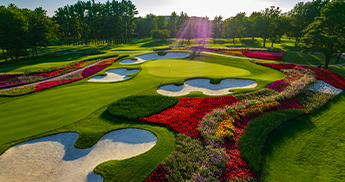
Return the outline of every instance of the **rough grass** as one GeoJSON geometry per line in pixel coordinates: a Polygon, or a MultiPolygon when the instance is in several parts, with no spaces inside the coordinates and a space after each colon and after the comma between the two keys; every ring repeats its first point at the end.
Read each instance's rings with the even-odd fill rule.
{"type": "Polygon", "coordinates": [[[108,112],[116,117],[130,120],[134,120],[141,117],[147,117],[160,112],[177,104],[179,100],[177,97],[170,97],[159,95],[141,95],[139,96],[132,96],[121,99],[110,104],[108,108],[108,112]]]}
{"type": "Polygon", "coordinates": [[[248,164],[251,169],[258,173],[260,169],[260,165],[263,159],[261,155],[261,151],[264,146],[264,144],[270,133],[279,126],[283,124],[288,121],[298,117],[305,113],[305,111],[297,109],[289,109],[291,110],[278,111],[264,114],[253,120],[249,124],[246,128],[238,142],[239,148],[240,146],[241,156],[248,164]]]}

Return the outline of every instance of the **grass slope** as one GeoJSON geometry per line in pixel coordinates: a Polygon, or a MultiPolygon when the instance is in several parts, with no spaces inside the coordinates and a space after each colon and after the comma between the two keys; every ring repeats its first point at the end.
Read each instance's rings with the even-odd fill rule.
{"type": "Polygon", "coordinates": [[[262,155],[265,159],[260,176],[260,181],[344,181],[345,161],[344,155],[345,147],[345,135],[344,131],[345,125],[344,121],[345,113],[343,107],[345,103],[345,96],[342,94],[315,112],[296,120],[277,130],[269,139],[263,151],[262,155]]]}

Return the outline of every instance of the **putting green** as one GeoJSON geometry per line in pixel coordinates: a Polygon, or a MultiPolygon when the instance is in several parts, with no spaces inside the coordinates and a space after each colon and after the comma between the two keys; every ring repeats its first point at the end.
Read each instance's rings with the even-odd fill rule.
{"type": "Polygon", "coordinates": [[[250,71],[241,68],[230,66],[226,66],[218,64],[204,62],[198,61],[183,60],[171,59],[164,59],[158,60],[148,62],[145,64],[143,64],[143,69],[147,69],[147,72],[155,76],[166,77],[166,76],[171,77],[202,77],[206,75],[212,77],[229,77],[249,75],[250,71]],[[169,67],[170,64],[170,69],[169,67]]]}

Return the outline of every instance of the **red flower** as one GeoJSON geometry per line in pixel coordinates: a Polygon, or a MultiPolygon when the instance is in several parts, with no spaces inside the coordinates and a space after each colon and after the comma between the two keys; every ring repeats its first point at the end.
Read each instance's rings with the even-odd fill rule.
{"type": "Polygon", "coordinates": [[[214,109],[217,108],[234,103],[241,102],[233,96],[225,96],[223,97],[194,98],[189,97],[187,98],[181,98],[177,105],[173,107],[163,111],[161,113],[150,116],[145,118],[140,118],[136,121],[155,123],[171,127],[177,132],[183,133],[189,136],[194,138],[198,138],[202,140],[202,138],[200,134],[197,130],[199,123],[205,115],[206,113],[210,112],[214,109]]]}
{"type": "Polygon", "coordinates": [[[37,85],[35,90],[31,91],[34,92],[35,92],[49,88],[55,87],[60,85],[72,82],[83,79],[81,78],[77,78],[75,79],[68,80],[58,81],[53,81],[41,83],[37,85]]]}
{"type": "Polygon", "coordinates": [[[336,88],[344,90],[345,88],[345,79],[338,73],[323,69],[319,68],[305,66],[290,64],[279,64],[261,63],[256,63],[262,65],[263,65],[274,68],[279,70],[284,69],[304,68],[307,68],[315,72],[317,79],[318,80],[322,80],[330,84],[336,88]]]}
{"type": "Polygon", "coordinates": [[[160,164],[145,180],[145,182],[155,181],[160,182],[168,182],[167,178],[166,177],[166,170],[162,164],[160,164]]]}
{"type": "Polygon", "coordinates": [[[81,66],[80,65],[84,63],[84,61],[82,62],[76,64],[76,65],[66,68],[62,69],[47,73],[36,73],[31,75],[36,76],[50,76],[50,77],[58,75],[59,73],[67,70],[72,69],[81,68],[81,66]]]}
{"type": "Polygon", "coordinates": [[[261,51],[248,51],[246,52],[242,52],[242,54],[248,57],[255,58],[264,59],[277,60],[281,60],[284,55],[284,52],[277,52],[261,51]]]}

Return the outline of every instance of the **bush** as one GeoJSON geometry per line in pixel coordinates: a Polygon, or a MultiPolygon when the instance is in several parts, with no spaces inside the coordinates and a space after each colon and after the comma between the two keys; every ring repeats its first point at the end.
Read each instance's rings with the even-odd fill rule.
{"type": "Polygon", "coordinates": [[[172,107],[178,103],[179,99],[175,97],[170,97],[158,95],[156,96],[132,96],[121,99],[113,103],[108,106],[108,112],[118,118],[133,120],[138,118],[152,116],[150,115],[156,114],[168,108],[172,107]]]}
{"type": "Polygon", "coordinates": [[[99,50],[96,49],[93,49],[93,50],[84,51],[84,54],[89,55],[103,54],[107,52],[99,50]]]}
{"type": "Polygon", "coordinates": [[[209,146],[205,146],[203,142],[197,139],[193,139],[185,134],[178,133],[176,137],[176,146],[174,151],[163,161],[163,165],[164,165],[167,171],[167,177],[169,181],[188,181],[193,179],[193,181],[220,181],[220,177],[222,173],[226,166],[227,157],[225,151],[222,149],[216,149],[209,146]]]}
{"type": "Polygon", "coordinates": [[[258,173],[260,169],[260,165],[263,159],[261,157],[261,151],[268,136],[273,130],[288,121],[296,118],[306,113],[305,111],[298,109],[290,109],[288,110],[280,111],[268,113],[260,116],[249,123],[249,124],[239,139],[238,144],[240,148],[241,156],[248,164],[251,169],[258,173]]]}
{"type": "Polygon", "coordinates": [[[308,90],[306,91],[301,93],[298,97],[299,102],[304,106],[307,111],[312,112],[316,109],[320,108],[322,106],[327,103],[330,99],[332,99],[338,95],[339,94],[332,94],[328,93],[318,92],[308,90]]]}
{"type": "Polygon", "coordinates": [[[166,29],[161,30],[159,29],[153,29],[151,32],[152,38],[155,39],[161,39],[163,40],[167,38],[170,38],[170,34],[171,34],[170,30],[166,29]]]}
{"type": "Polygon", "coordinates": [[[27,94],[33,91],[36,87],[36,85],[29,85],[31,86],[27,86],[15,88],[5,90],[1,90],[0,92],[0,96],[15,96],[27,94]]]}
{"type": "Polygon", "coordinates": [[[168,53],[164,51],[163,51],[159,51],[157,54],[160,56],[164,56],[168,53]]]}

